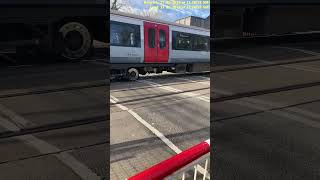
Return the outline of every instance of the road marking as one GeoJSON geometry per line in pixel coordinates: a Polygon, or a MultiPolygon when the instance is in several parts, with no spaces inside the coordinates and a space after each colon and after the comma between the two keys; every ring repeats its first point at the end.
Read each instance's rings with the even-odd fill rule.
{"type": "Polygon", "coordinates": [[[311,55],[318,56],[320,55],[320,53],[319,53],[312,51],[302,49],[289,47],[279,46],[272,46],[272,48],[277,48],[290,50],[297,51],[307,54],[311,55]]]}
{"type": "MultiPolygon", "coordinates": [[[[73,170],[81,179],[86,180],[100,180],[101,178],[86,166],[71,155],[70,154],[66,152],[61,152],[63,153],[55,154],[55,155],[61,162],[73,170]]],[[[21,130],[21,127],[18,127],[18,125],[22,126],[27,125],[34,124],[21,116],[15,113],[2,105],[0,105],[0,114],[5,116],[5,118],[0,118],[0,125],[7,129],[11,131],[17,131],[21,130]]],[[[59,152],[62,150],[57,147],[53,145],[52,145],[45,141],[38,138],[33,135],[22,135],[24,136],[20,136],[14,137],[20,140],[26,144],[36,149],[41,153],[45,154],[50,153],[59,152]]]]}
{"type": "Polygon", "coordinates": [[[110,98],[111,103],[115,104],[118,107],[124,111],[126,111],[130,114],[138,121],[146,127],[154,134],[159,138],[171,149],[176,153],[178,153],[183,152],[175,145],[159,131],[147,122],[140,116],[137,113],[123,105],[119,104],[119,100],[116,100],[118,99],[111,95],[110,96],[111,100],[110,98]]]}
{"type": "Polygon", "coordinates": [[[165,90],[173,92],[180,93],[180,95],[184,95],[190,97],[199,99],[206,102],[210,103],[210,97],[204,96],[203,95],[189,92],[183,92],[183,91],[169,86],[165,86],[160,84],[145,80],[139,80],[138,82],[144,83],[152,86],[155,87],[165,90]]]}
{"type": "MultiPolygon", "coordinates": [[[[294,120],[303,124],[316,128],[320,128],[320,123],[317,121],[312,120],[302,116],[308,116],[312,118],[319,119],[320,115],[309,111],[294,107],[289,107],[288,109],[284,109],[272,111],[268,111],[272,114],[277,115],[281,117],[285,117],[291,119],[289,120],[294,120]],[[297,114],[292,114],[292,113],[296,113],[297,114]]],[[[257,98],[244,98],[237,101],[229,101],[230,103],[235,104],[242,106],[248,107],[254,109],[265,111],[267,111],[271,108],[277,107],[281,107],[286,106],[280,103],[276,103],[259,99],[257,98]]],[[[224,90],[220,90],[218,89],[214,91],[220,92],[226,94],[232,94],[229,92],[224,90]]]]}
{"type": "Polygon", "coordinates": [[[13,131],[19,131],[20,129],[20,128],[16,126],[16,125],[4,118],[0,116],[0,125],[8,130],[13,131]]]}
{"type": "MultiPolygon", "coordinates": [[[[113,96],[112,97],[114,98],[111,98],[117,102],[119,102],[119,99],[113,96]]],[[[111,96],[111,95],[110,94],[110,96],[111,96]]]]}
{"type": "MultiPolygon", "coordinates": [[[[2,54],[0,54],[0,57],[6,60],[7,61],[8,61],[12,63],[17,64],[18,62],[12,58],[6,55],[2,54]]],[[[1,53],[1,52],[0,51],[0,53],[1,53]]]]}
{"type": "MultiPolygon", "coordinates": [[[[110,96],[110,102],[114,104],[121,109],[121,110],[126,111],[130,114],[138,121],[151,131],[154,134],[159,138],[171,149],[177,154],[182,152],[182,150],[180,149],[159,131],[147,122],[139,115],[131,109],[130,109],[125,106],[120,104],[118,99],[115,97],[111,95],[110,96]]],[[[199,172],[203,174],[208,173],[202,166],[198,165],[196,167],[199,172]]]]}
{"type": "MultiPolygon", "coordinates": [[[[17,116],[16,113],[15,113],[9,109],[4,106],[0,104],[0,113],[5,116],[9,119],[12,120],[10,119],[15,119],[15,121],[11,123],[14,123],[17,127],[18,128],[22,128],[33,124],[29,122],[31,121],[28,121],[20,116],[17,116]]],[[[14,131],[19,131],[20,129],[15,130],[14,127],[13,129],[9,129],[9,130],[14,131]]]]}
{"type": "MultiPolygon", "coordinates": [[[[263,60],[247,56],[233,54],[229,53],[219,52],[213,52],[216,54],[224,55],[238,58],[245,59],[261,63],[268,64],[275,64],[272,62],[263,60]]],[[[309,67],[301,65],[279,65],[279,67],[283,67],[291,69],[300,70],[310,72],[319,73],[320,71],[320,69],[316,68],[309,67]]],[[[320,60],[320,56],[318,57],[319,56],[315,57],[301,58],[301,60],[304,59],[309,60],[307,59],[312,59],[319,58],[320,60]]]]}

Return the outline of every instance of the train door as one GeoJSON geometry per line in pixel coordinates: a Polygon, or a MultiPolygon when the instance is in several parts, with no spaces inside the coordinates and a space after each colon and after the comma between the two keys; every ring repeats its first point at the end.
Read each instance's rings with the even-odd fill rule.
{"type": "Polygon", "coordinates": [[[158,25],[157,32],[158,39],[159,41],[157,42],[158,46],[158,62],[161,63],[168,63],[169,51],[169,27],[165,25],[158,25]]]}
{"type": "Polygon", "coordinates": [[[144,58],[145,63],[164,63],[168,62],[169,50],[169,27],[165,25],[156,24],[154,23],[144,22],[144,58]]]}
{"type": "Polygon", "coordinates": [[[157,52],[156,41],[157,43],[156,36],[156,24],[152,23],[144,22],[144,61],[147,63],[153,63],[157,62],[157,52]]]}

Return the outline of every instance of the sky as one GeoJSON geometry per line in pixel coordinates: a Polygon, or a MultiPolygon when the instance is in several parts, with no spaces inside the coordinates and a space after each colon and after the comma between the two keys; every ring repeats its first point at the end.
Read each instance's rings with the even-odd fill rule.
{"type": "MultiPolygon", "coordinates": [[[[144,1],[153,2],[151,1],[156,1],[160,2],[160,0],[120,0],[122,4],[126,4],[119,10],[122,11],[136,14],[140,14],[143,12],[149,12],[147,11],[155,12],[158,14],[162,14],[156,18],[158,18],[163,20],[170,21],[174,22],[175,20],[183,18],[189,16],[195,16],[204,18],[208,17],[210,13],[210,9],[174,9],[162,8],[164,9],[158,8],[159,9],[149,7],[157,7],[157,5],[149,5],[144,3],[144,1]]],[[[191,2],[192,0],[176,0],[177,1],[183,1],[187,2],[187,1],[191,2]]],[[[209,0],[193,0],[194,1],[211,1],[209,0]]],[[[172,3],[172,0],[168,0],[171,1],[172,3]]]]}

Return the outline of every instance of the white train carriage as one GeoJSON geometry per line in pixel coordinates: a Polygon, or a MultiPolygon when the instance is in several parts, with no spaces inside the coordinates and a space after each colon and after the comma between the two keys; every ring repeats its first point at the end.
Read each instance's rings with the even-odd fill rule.
{"type": "Polygon", "coordinates": [[[174,72],[178,69],[181,69],[187,71],[191,71],[194,64],[201,63],[210,63],[210,41],[210,30],[202,28],[182,25],[153,19],[125,13],[115,11],[111,11],[110,20],[110,60],[111,68],[113,73],[121,74],[126,76],[130,79],[137,79],[140,74],[145,74],[149,72],[161,73],[163,70],[174,72]]]}

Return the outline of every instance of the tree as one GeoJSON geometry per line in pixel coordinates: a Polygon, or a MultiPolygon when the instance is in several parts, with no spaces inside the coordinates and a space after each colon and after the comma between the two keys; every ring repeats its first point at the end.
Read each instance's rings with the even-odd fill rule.
{"type": "Polygon", "coordinates": [[[147,10],[144,10],[140,12],[141,17],[142,16],[154,18],[158,19],[164,16],[164,14],[163,14],[159,11],[158,7],[152,7],[147,10]]]}
{"type": "Polygon", "coordinates": [[[117,10],[117,11],[121,9],[125,4],[126,6],[126,3],[129,3],[125,0],[111,0],[110,3],[110,8],[113,10],[117,10]]]}
{"type": "Polygon", "coordinates": [[[155,6],[148,9],[143,9],[145,10],[138,9],[132,6],[131,0],[111,0],[110,3],[110,9],[124,12],[132,14],[134,14],[142,16],[149,17],[153,18],[160,19],[166,15],[164,14],[163,14],[159,11],[158,7],[155,6]]]}

